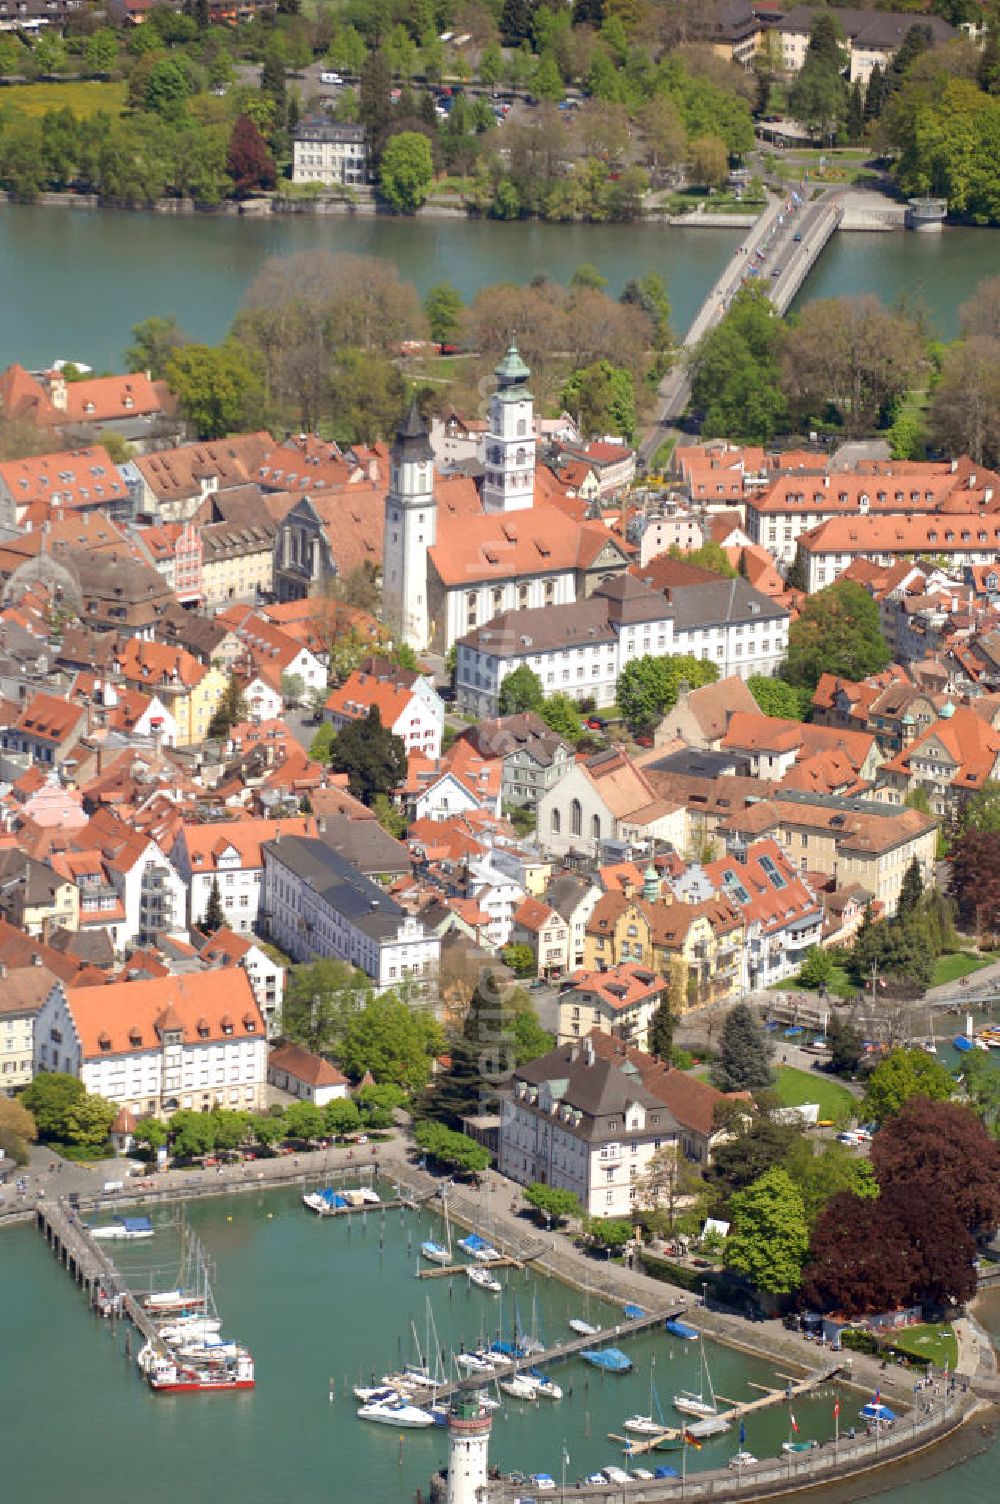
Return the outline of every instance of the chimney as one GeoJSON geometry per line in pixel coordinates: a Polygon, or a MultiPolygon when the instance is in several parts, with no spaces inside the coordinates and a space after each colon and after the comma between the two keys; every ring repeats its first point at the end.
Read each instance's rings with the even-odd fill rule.
{"type": "Polygon", "coordinates": [[[583,1040],[583,1056],[585,1063],[588,1067],[592,1067],[595,1063],[595,1054],[592,1040],[589,1035],[583,1040]]]}

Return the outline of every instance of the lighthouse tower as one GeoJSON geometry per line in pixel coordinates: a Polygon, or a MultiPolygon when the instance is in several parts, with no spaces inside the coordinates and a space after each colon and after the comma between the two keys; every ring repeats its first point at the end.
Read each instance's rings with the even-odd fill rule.
{"type": "Polygon", "coordinates": [[[497,387],[490,400],[488,417],[489,427],[485,442],[485,472],[482,490],[482,503],[485,513],[505,513],[532,508],[534,499],[535,445],[533,426],[533,400],[526,384],[530,374],[513,342],[502,361],[495,369],[497,387]]]}
{"type": "Polygon", "coordinates": [[[475,1394],[459,1390],[455,1395],[448,1417],[449,1451],[447,1504],[485,1504],[488,1478],[488,1449],[491,1426],[491,1412],[482,1412],[475,1394]]]}
{"type": "Polygon", "coordinates": [[[397,640],[406,642],[419,651],[427,646],[429,634],[427,583],[427,549],[436,543],[437,504],[434,494],[433,456],[427,427],[414,401],[396,436],[390,453],[391,463],[390,487],[386,497],[383,555],[383,602],[386,621],[397,640]]]}

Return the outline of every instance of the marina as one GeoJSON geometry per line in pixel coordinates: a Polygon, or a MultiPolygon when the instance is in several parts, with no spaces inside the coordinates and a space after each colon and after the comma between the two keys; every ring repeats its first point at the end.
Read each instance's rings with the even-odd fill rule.
{"type": "MultiPolygon", "coordinates": [[[[305,1499],[327,1495],[321,1476],[334,1466],[338,1477],[363,1481],[372,1498],[405,1501],[447,1458],[447,1439],[441,1424],[404,1428],[359,1422],[353,1387],[420,1359],[410,1323],[418,1330],[428,1367],[425,1303],[429,1295],[442,1352],[457,1353],[512,1340],[516,1325],[535,1327],[548,1350],[585,1313],[600,1334],[577,1334],[589,1348],[621,1346],[634,1365],[627,1375],[604,1374],[570,1353],[550,1373],[564,1397],[521,1398],[497,1391],[495,1377],[486,1391],[494,1417],[490,1459],[500,1470],[561,1477],[562,1437],[567,1439],[566,1486],[613,1464],[637,1470],[608,1434],[621,1432],[624,1417],[648,1410],[651,1378],[663,1398],[698,1385],[698,1346],[664,1330],[661,1311],[645,1330],[614,1334],[625,1323],[622,1304],[600,1298],[598,1264],[589,1298],[528,1266],[500,1268],[503,1294],[488,1301],[457,1279],[421,1285],[413,1277],[423,1239],[443,1240],[441,1220],[426,1208],[324,1221],[303,1212],[298,1188],[188,1203],[186,1220],[202,1244],[227,1323],[254,1352],[258,1390],[202,1401],[195,1395],[151,1394],[131,1362],[122,1362],[125,1333],[122,1322],[93,1322],[55,1260],[41,1257],[38,1236],[25,1226],[5,1230],[3,1245],[11,1337],[24,1343],[26,1367],[15,1388],[8,1379],[5,1397],[14,1428],[7,1474],[23,1504],[47,1504],[59,1494],[60,1459],[34,1447],[19,1428],[21,1387],[45,1384],[49,1404],[61,1414],[76,1456],[85,1468],[110,1413],[115,1414],[118,1466],[102,1487],[101,1504],[127,1504],[140,1486],[147,1504],[173,1504],[178,1492],[211,1493],[216,1504],[236,1504],[300,1492],[305,1499]],[[170,1478],[148,1467],[150,1449],[165,1446],[171,1436],[178,1438],[170,1478]],[[53,1369],[35,1341],[57,1331],[62,1361],[53,1369]],[[85,1387],[73,1379],[82,1370],[94,1377],[85,1387]]],[[[706,1346],[717,1394],[752,1399],[782,1382],[773,1362],[708,1342],[706,1346]]],[[[833,1442],[835,1396],[853,1418],[868,1395],[843,1389],[834,1380],[804,1392],[794,1407],[803,1439],[833,1442]]],[[[686,1468],[689,1494],[706,1468],[735,1482],[727,1463],[737,1448],[731,1433],[667,1457],[653,1452],[644,1471],[686,1468]]],[[[175,1209],[153,1208],[156,1238],[127,1249],[133,1289],[166,1288],[164,1257],[175,1209]]],[[[787,1408],[776,1401],[749,1416],[747,1447],[767,1468],[789,1436],[787,1408]]],[[[496,1498],[533,1496],[532,1488],[516,1487],[496,1498]]],[[[990,1494],[972,1492],[967,1504],[985,1504],[990,1494]]],[[[517,1365],[523,1374],[542,1361],[537,1356],[517,1365]]],[[[809,1457],[791,1457],[792,1470],[810,1465],[809,1457]]],[[[628,1496],[642,1498],[637,1475],[628,1496]]],[[[937,1504],[928,1494],[916,1504],[937,1504]]]]}

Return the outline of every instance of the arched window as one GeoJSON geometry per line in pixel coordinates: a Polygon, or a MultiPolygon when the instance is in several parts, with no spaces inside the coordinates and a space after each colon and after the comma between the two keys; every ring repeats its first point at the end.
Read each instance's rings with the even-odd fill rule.
{"type": "Polygon", "coordinates": [[[595,842],[599,842],[601,838],[601,825],[600,816],[595,814],[592,819],[592,835],[595,842]]]}
{"type": "Polygon", "coordinates": [[[551,814],[551,828],[552,834],[558,835],[561,831],[561,817],[558,808],[553,808],[551,814]]]}
{"type": "Polygon", "coordinates": [[[570,810],[570,820],[571,834],[574,836],[580,836],[582,832],[582,808],[579,800],[575,798],[571,801],[570,810]]]}

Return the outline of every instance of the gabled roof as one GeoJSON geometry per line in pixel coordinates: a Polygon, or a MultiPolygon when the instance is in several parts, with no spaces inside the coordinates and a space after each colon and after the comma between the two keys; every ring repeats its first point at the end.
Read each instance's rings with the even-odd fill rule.
{"type": "Polygon", "coordinates": [[[348,1079],[327,1060],[294,1043],[287,1043],[271,1049],[268,1059],[268,1069],[281,1071],[311,1087],[348,1085],[348,1079]]]}
{"type": "Polygon", "coordinates": [[[265,1024],[245,971],[237,967],[221,970],[125,982],[119,981],[103,987],[68,988],[65,996],[80,1038],[85,1059],[160,1050],[160,1030],[178,1027],[186,1045],[265,1037],[265,1024]]]}

